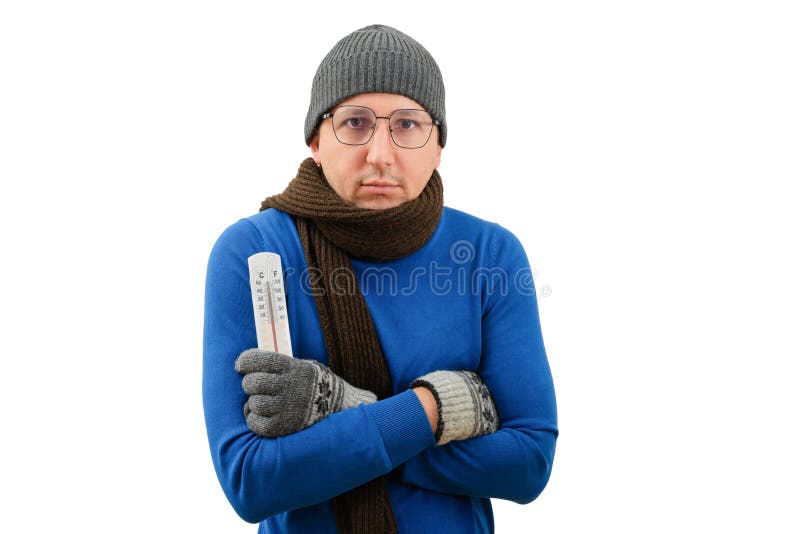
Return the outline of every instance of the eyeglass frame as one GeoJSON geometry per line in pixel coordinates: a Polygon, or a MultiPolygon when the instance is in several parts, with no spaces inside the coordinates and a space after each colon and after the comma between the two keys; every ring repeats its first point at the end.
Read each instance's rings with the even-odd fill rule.
{"type": "Polygon", "coordinates": [[[378,116],[376,112],[371,108],[359,105],[345,104],[334,108],[330,111],[323,114],[320,118],[325,119],[332,118],[335,112],[339,109],[346,107],[350,107],[368,109],[375,117],[375,123],[371,128],[371,132],[369,138],[363,143],[356,144],[354,143],[346,143],[340,140],[332,123],[332,127],[334,135],[338,142],[347,146],[363,146],[369,143],[374,136],[378,119],[386,119],[390,137],[395,145],[403,149],[415,150],[425,147],[429,141],[433,130],[433,126],[439,126],[442,122],[432,117],[429,112],[423,109],[409,108],[403,108],[392,111],[389,116],[378,116]],[[428,136],[423,144],[417,147],[405,147],[397,143],[393,135],[390,120],[393,115],[400,111],[421,111],[425,113],[431,118],[432,124],[428,136]]]}

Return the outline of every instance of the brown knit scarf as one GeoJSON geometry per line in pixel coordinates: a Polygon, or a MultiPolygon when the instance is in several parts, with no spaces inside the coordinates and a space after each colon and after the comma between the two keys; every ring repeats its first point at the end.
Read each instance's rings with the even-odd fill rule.
{"type": "MultiPolygon", "coordinates": [[[[406,256],[421,248],[432,236],[440,220],[443,208],[443,189],[440,176],[436,170],[418,198],[387,210],[369,210],[346,204],[334,191],[312,158],[307,158],[301,165],[296,176],[282,194],[265,198],[260,209],[275,208],[292,215],[302,244],[309,272],[320,276],[309,276],[332,370],[353,385],[374,392],[380,400],[393,394],[391,378],[375,327],[356,278],[349,258],[370,261],[386,261],[406,256]]],[[[397,533],[397,527],[383,476],[332,499],[338,528],[341,533],[356,534],[397,533]]]]}

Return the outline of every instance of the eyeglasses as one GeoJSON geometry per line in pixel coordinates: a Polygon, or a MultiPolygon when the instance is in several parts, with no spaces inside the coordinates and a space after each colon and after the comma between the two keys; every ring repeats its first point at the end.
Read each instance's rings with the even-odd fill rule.
{"type": "Polygon", "coordinates": [[[426,111],[418,109],[399,109],[394,111],[387,117],[376,116],[375,112],[368,107],[349,105],[343,105],[330,112],[323,114],[322,119],[331,118],[334,133],[338,141],[347,145],[364,145],[370,141],[374,133],[377,123],[377,119],[387,119],[390,135],[395,144],[402,148],[414,149],[423,147],[428,141],[431,135],[434,124],[438,126],[441,122],[433,119],[426,111]]]}

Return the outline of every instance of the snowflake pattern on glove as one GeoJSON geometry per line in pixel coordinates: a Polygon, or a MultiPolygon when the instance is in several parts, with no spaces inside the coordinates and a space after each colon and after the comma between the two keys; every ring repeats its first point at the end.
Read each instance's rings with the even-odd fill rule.
{"type": "Polygon", "coordinates": [[[494,403],[488,388],[481,380],[477,380],[480,382],[479,389],[479,395],[482,401],[483,409],[481,413],[482,417],[481,422],[481,429],[484,434],[488,434],[494,432],[497,428],[497,416],[494,403]]]}
{"type": "Polygon", "coordinates": [[[332,387],[328,376],[323,376],[318,383],[317,394],[314,402],[316,409],[316,418],[315,422],[320,420],[328,414],[330,409],[330,403],[332,396],[332,387]]]}
{"type": "Polygon", "coordinates": [[[481,422],[482,432],[485,434],[489,434],[493,432],[498,428],[496,409],[492,398],[488,388],[483,382],[479,380],[480,384],[479,389],[479,394],[483,406],[481,422]]]}

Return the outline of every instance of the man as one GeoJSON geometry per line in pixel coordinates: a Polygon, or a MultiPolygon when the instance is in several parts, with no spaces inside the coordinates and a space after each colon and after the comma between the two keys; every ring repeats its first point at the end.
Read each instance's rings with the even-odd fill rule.
{"type": "Polygon", "coordinates": [[[443,205],[443,187],[437,170],[446,138],[444,89],[438,65],[418,42],[391,27],[373,25],[346,35],[323,60],[313,81],[304,137],[312,152],[284,192],[263,201],[261,213],[232,224],[219,238],[209,260],[206,291],[203,394],[207,428],[215,469],[228,499],[243,519],[260,523],[259,532],[414,532],[493,532],[490,497],[529,503],[542,491],[549,477],[557,435],[554,390],[540,331],[536,299],[531,286],[519,283],[531,270],[519,241],[509,231],[443,205]],[[246,258],[263,250],[278,253],[282,258],[294,358],[257,349],[246,258]]]}

